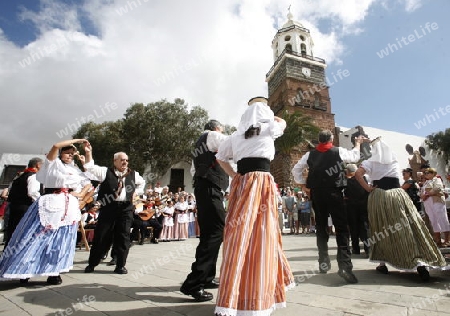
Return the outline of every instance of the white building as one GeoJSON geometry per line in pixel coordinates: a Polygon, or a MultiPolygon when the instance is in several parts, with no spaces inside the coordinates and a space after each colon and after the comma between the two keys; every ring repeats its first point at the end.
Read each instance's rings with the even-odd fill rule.
{"type": "MultiPolygon", "coordinates": [[[[445,180],[447,172],[445,163],[441,156],[428,148],[425,144],[425,137],[405,134],[392,131],[388,131],[371,127],[361,126],[370,139],[374,139],[380,136],[383,141],[391,148],[397,157],[401,169],[410,167],[409,160],[413,157],[406,151],[406,146],[407,144],[411,145],[414,150],[418,150],[420,147],[424,147],[426,152],[425,159],[429,161],[430,167],[437,169],[438,174],[442,177],[447,187],[450,186],[449,182],[445,180]]],[[[339,127],[340,131],[339,138],[339,143],[341,147],[351,149],[353,146],[351,142],[351,135],[357,131],[357,127],[351,128],[339,127]]]]}
{"type": "Polygon", "coordinates": [[[40,158],[44,160],[46,155],[38,154],[26,154],[8,153],[4,153],[0,155],[0,188],[4,188],[9,186],[10,182],[11,182],[18,172],[23,171],[27,167],[29,160],[36,157],[40,158]]]}

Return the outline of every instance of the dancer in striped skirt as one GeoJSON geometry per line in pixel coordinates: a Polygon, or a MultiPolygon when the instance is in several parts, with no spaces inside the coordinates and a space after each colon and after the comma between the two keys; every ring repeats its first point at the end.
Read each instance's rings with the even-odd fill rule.
{"type": "Polygon", "coordinates": [[[45,194],[38,198],[28,209],[11,238],[0,259],[0,279],[20,279],[21,283],[27,283],[29,278],[37,276],[48,276],[47,283],[54,285],[62,283],[60,273],[67,272],[72,268],[78,227],[81,214],[77,197],[83,186],[90,186],[90,181],[73,162],[73,157],[78,153],[72,143],[87,143],[86,139],[74,139],[56,143],[50,150],[43,165],[36,175],[36,179],[45,186],[45,194]]]}
{"type": "Polygon", "coordinates": [[[368,239],[370,250],[370,260],[379,264],[376,269],[379,273],[388,274],[386,263],[397,269],[413,271],[417,270],[422,280],[427,281],[429,277],[428,267],[443,269],[447,268],[445,260],[432,238],[421,217],[408,194],[399,186],[400,171],[396,157],[388,146],[378,138],[371,142],[372,150],[372,156],[367,160],[363,161],[354,176],[366,191],[371,192],[368,199],[368,215],[371,235],[368,239]],[[372,181],[372,187],[362,178],[366,173],[372,181]]]}
{"type": "Polygon", "coordinates": [[[232,179],[229,202],[224,234],[223,251],[223,258],[220,275],[220,283],[215,314],[220,316],[237,315],[255,315],[261,316],[270,315],[274,309],[284,307],[286,303],[285,290],[294,284],[294,278],[282,249],[281,234],[278,223],[278,212],[277,187],[270,172],[270,162],[274,157],[274,139],[282,135],[287,123],[283,120],[275,116],[267,104],[267,99],[258,97],[250,100],[248,108],[243,115],[237,131],[220,145],[217,160],[232,179]],[[232,168],[228,161],[232,158],[237,164],[237,174],[232,168]]]}

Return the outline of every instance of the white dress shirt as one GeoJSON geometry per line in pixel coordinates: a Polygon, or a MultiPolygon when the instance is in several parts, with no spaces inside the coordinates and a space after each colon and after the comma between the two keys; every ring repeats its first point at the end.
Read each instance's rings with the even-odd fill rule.
{"type": "MultiPolygon", "coordinates": [[[[92,160],[83,166],[87,171],[91,173],[98,178],[98,181],[102,182],[106,179],[106,175],[109,168],[106,167],[95,165],[94,160],[92,160]]],[[[138,172],[134,171],[135,173],[135,195],[141,195],[144,193],[145,185],[145,181],[142,176],[140,176],[138,172]]],[[[114,201],[126,201],[126,193],[127,191],[125,186],[119,196],[114,201]]],[[[116,173],[117,175],[117,170],[116,173]]]]}
{"type": "MultiPolygon", "coordinates": [[[[292,169],[292,173],[294,177],[294,182],[301,184],[306,184],[306,179],[303,172],[304,170],[309,168],[307,162],[310,152],[307,152],[296,164],[292,169]]],[[[338,147],[339,155],[343,162],[348,163],[355,163],[359,161],[360,157],[360,150],[353,148],[351,151],[341,147],[338,147]]]]}

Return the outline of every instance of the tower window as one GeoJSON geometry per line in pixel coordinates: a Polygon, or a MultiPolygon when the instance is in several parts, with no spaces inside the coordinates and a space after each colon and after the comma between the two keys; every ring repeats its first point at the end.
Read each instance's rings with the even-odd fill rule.
{"type": "Polygon", "coordinates": [[[305,41],[305,37],[302,35],[300,35],[300,39],[303,41],[305,41]]]}
{"type": "Polygon", "coordinates": [[[318,93],[317,92],[314,96],[314,107],[318,108],[319,106],[320,108],[320,97],[318,93]]]}
{"type": "Polygon", "coordinates": [[[285,36],[285,41],[290,41],[291,37],[292,36],[289,35],[285,36]]]}
{"type": "Polygon", "coordinates": [[[307,55],[306,46],[303,42],[300,47],[301,48],[301,52],[302,56],[306,56],[307,55]]]}
{"type": "Polygon", "coordinates": [[[291,52],[292,50],[292,45],[291,44],[287,44],[285,47],[286,51],[291,52]]]}

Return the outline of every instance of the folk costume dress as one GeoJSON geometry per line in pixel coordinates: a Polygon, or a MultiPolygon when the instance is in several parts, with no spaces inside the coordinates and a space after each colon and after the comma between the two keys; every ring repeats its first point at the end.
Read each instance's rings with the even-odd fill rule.
{"type": "Polygon", "coordinates": [[[186,240],[188,237],[189,214],[188,213],[188,204],[185,200],[184,202],[177,202],[174,206],[175,209],[177,214],[177,225],[175,226],[174,239],[177,240],[186,240]]]}
{"type": "Polygon", "coordinates": [[[274,139],[282,135],[285,127],[285,123],[274,121],[274,114],[266,104],[258,102],[249,106],[243,115],[237,131],[220,145],[217,160],[227,162],[232,158],[238,165],[238,174],[232,179],[229,198],[229,206],[226,219],[223,244],[223,258],[220,273],[220,283],[215,311],[216,315],[226,316],[230,315],[261,316],[269,315],[277,308],[285,307],[286,303],[285,290],[295,284],[290,267],[282,249],[281,232],[278,223],[278,209],[277,188],[273,178],[269,171],[270,162],[274,157],[274,139]],[[245,140],[245,131],[251,126],[260,127],[260,133],[245,140]]]}
{"type": "Polygon", "coordinates": [[[173,216],[175,211],[174,206],[166,206],[163,210],[162,212],[164,216],[163,224],[163,228],[160,236],[160,240],[163,241],[169,241],[174,239],[174,221],[173,216]]]}
{"type": "Polygon", "coordinates": [[[440,232],[445,232],[450,231],[450,226],[445,203],[445,199],[443,193],[443,189],[444,187],[441,179],[435,176],[432,180],[428,180],[424,183],[421,189],[421,194],[432,191],[437,192],[441,192],[442,195],[431,196],[426,199],[423,202],[425,210],[430,220],[431,225],[435,233],[440,232]]]}
{"type": "Polygon", "coordinates": [[[372,145],[372,157],[362,162],[361,166],[366,172],[377,188],[369,194],[368,203],[368,215],[371,234],[368,239],[370,246],[370,261],[386,263],[399,270],[413,270],[420,266],[427,266],[445,269],[446,265],[445,261],[408,194],[400,188],[399,179],[400,171],[396,157],[387,145],[380,140],[372,145]]]}
{"type": "Polygon", "coordinates": [[[73,266],[78,225],[81,215],[77,198],[69,193],[70,190],[79,191],[85,185],[91,182],[74,164],[65,164],[58,158],[52,161],[46,160],[36,175],[37,180],[44,185],[47,194],[40,197],[31,205],[18,225],[0,259],[0,279],[24,279],[36,276],[57,276],[63,272],[68,272],[73,266]]]}

